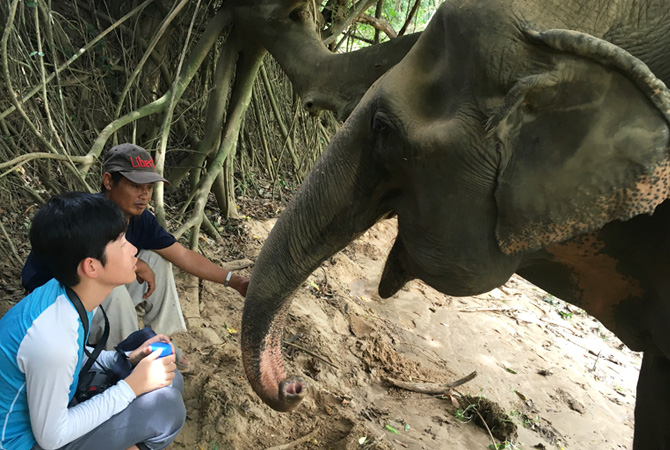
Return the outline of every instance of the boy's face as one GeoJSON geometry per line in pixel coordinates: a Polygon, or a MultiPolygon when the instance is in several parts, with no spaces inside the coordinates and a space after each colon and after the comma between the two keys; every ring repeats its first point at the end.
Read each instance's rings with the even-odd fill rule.
{"type": "Polygon", "coordinates": [[[128,218],[141,214],[145,210],[151,199],[154,187],[154,183],[140,184],[135,183],[123,177],[116,183],[112,183],[111,175],[105,174],[105,186],[106,188],[105,197],[115,203],[124,213],[128,218]]]}
{"type": "Polygon", "coordinates": [[[137,252],[137,248],[127,241],[124,233],[117,239],[107,244],[105,249],[106,263],[101,269],[99,281],[111,285],[115,287],[124,284],[128,284],[136,279],[135,271],[137,259],[135,256],[137,252]]]}

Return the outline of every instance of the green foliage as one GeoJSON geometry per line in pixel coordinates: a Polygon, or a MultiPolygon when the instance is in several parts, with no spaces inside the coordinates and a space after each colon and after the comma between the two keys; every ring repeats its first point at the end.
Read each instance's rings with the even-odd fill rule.
{"type": "MultiPolygon", "coordinates": [[[[399,33],[405,25],[417,0],[381,0],[382,4],[381,13],[379,19],[388,23],[395,32],[399,33]]],[[[419,0],[419,4],[405,28],[405,34],[423,31],[438,6],[440,2],[433,0],[423,1],[419,0]]],[[[374,26],[359,21],[354,23],[348,31],[349,40],[354,40],[353,47],[356,48],[368,46],[374,41],[376,30],[374,26]]],[[[366,10],[364,14],[372,17],[376,17],[377,7],[377,2],[366,10]]],[[[379,42],[385,42],[391,38],[380,30],[379,35],[379,42]]],[[[352,11],[356,2],[352,1],[346,4],[347,11],[352,11]]],[[[323,6],[329,3],[324,1],[323,6]]],[[[345,48],[351,48],[349,45],[345,48]]]]}

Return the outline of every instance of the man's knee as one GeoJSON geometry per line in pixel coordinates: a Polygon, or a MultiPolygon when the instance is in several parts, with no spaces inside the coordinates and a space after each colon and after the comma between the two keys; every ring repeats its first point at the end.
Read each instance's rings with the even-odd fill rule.
{"type": "Polygon", "coordinates": [[[150,250],[141,250],[137,256],[149,265],[154,272],[171,271],[172,269],[171,263],[155,252],[150,250]]]}

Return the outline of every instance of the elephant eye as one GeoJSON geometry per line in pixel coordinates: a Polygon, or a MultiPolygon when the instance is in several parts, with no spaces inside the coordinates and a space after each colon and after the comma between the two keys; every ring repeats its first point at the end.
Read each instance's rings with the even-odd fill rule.
{"type": "Polygon", "coordinates": [[[373,132],[377,133],[384,132],[388,130],[389,126],[388,122],[384,114],[380,113],[376,113],[373,118],[372,123],[372,128],[373,132]]]}
{"type": "Polygon", "coordinates": [[[377,111],[373,116],[371,125],[372,131],[371,133],[375,158],[383,165],[386,165],[393,161],[396,161],[399,156],[403,158],[402,147],[398,145],[401,140],[398,134],[395,124],[387,114],[377,111]]]}

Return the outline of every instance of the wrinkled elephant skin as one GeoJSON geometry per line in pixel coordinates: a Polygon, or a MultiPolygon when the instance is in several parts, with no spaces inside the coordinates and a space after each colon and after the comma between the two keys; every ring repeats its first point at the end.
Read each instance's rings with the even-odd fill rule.
{"type": "Polygon", "coordinates": [[[592,313],[634,350],[645,351],[636,405],[635,450],[670,449],[670,326],[670,216],[668,159],[670,97],[664,83],[670,81],[667,50],[670,46],[670,1],[620,1],[602,2],[559,0],[446,0],[409,54],[372,86],[335,137],[293,201],[278,220],[256,263],[243,314],[242,351],[247,376],[258,396],[275,409],[288,412],[299,404],[307,386],[285,373],[280,344],[291,293],[323,262],[383,217],[398,215],[398,234],[378,286],[381,297],[390,297],[409,281],[417,278],[449,295],[479,294],[505,283],[515,271],[550,292],[592,313]]]}

